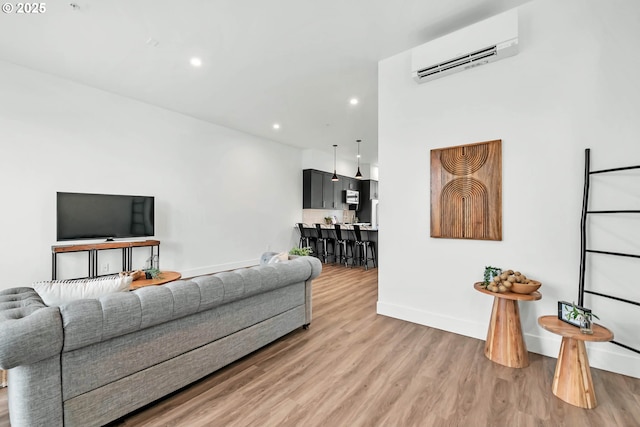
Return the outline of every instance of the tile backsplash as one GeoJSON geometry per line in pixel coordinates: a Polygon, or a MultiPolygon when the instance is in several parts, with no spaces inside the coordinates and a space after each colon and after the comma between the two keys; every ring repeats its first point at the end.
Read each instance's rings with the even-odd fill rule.
{"type": "Polygon", "coordinates": [[[353,223],[356,216],[356,211],[350,210],[337,210],[315,209],[303,209],[303,213],[302,222],[306,224],[324,223],[325,222],[324,218],[328,216],[335,216],[338,222],[343,223],[353,223]]]}

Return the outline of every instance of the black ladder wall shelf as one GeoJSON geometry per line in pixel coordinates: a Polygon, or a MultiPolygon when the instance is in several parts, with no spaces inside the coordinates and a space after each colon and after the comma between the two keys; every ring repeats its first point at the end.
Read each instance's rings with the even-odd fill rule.
{"type": "MultiPolygon", "coordinates": [[[[585,149],[585,171],[583,201],[581,223],[581,252],[580,269],[579,286],[578,305],[584,306],[584,294],[586,293],[618,301],[624,303],[640,306],[640,302],[626,299],[616,296],[588,290],[585,290],[585,277],[587,253],[600,254],[615,256],[635,258],[640,259],[640,254],[632,254],[589,249],[586,247],[587,235],[587,216],[593,214],[640,213],[640,210],[602,210],[592,211],[588,210],[590,183],[591,175],[630,170],[635,169],[640,169],[640,165],[592,171],[590,169],[590,148],[585,149]]],[[[612,343],[629,350],[640,354],[640,350],[613,340],[612,343]]]]}

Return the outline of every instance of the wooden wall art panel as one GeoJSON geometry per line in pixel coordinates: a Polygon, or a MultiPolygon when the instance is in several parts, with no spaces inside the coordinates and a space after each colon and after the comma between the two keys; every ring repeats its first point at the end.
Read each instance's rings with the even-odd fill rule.
{"type": "Polygon", "coordinates": [[[431,150],[431,237],[485,240],[502,240],[502,223],[501,140],[431,150]]]}

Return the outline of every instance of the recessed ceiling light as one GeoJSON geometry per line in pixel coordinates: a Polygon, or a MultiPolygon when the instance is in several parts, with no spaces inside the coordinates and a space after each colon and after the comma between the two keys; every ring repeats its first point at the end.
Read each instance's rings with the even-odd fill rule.
{"type": "Polygon", "coordinates": [[[199,67],[202,65],[202,61],[201,59],[197,57],[194,57],[190,59],[190,64],[195,67],[199,67]]]}
{"type": "Polygon", "coordinates": [[[272,127],[273,127],[274,130],[276,130],[280,129],[280,124],[276,123],[274,123],[272,127]]]}
{"type": "Polygon", "coordinates": [[[349,102],[350,102],[351,105],[356,105],[360,102],[359,101],[358,99],[354,97],[355,98],[351,98],[349,102]]]}

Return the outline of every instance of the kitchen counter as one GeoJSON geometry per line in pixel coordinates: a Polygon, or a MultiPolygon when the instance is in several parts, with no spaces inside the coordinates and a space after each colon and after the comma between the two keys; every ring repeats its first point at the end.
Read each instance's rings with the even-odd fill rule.
{"type": "MultiPolygon", "coordinates": [[[[353,223],[355,224],[347,223],[339,223],[336,225],[340,225],[341,229],[353,230],[353,225],[359,225],[361,230],[364,230],[377,232],[378,228],[372,226],[368,223],[353,223]]],[[[320,224],[322,229],[335,229],[334,224],[320,224]]],[[[305,228],[315,229],[315,224],[304,224],[305,228]]]]}

